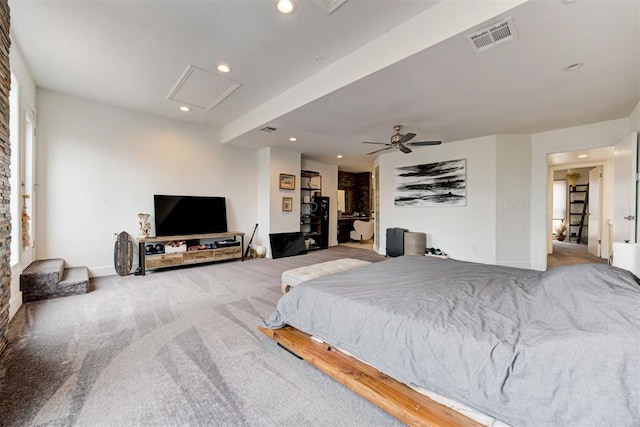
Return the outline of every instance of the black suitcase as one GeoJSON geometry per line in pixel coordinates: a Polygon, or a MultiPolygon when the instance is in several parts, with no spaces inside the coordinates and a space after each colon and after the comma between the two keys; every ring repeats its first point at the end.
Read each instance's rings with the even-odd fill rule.
{"type": "Polygon", "coordinates": [[[386,255],[390,257],[395,257],[404,255],[404,233],[409,230],[402,228],[388,228],[386,231],[386,255]]]}

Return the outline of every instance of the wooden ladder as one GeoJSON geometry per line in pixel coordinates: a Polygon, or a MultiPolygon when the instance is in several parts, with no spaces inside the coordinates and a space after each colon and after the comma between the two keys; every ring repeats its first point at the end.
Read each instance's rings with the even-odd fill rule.
{"type": "Polygon", "coordinates": [[[585,222],[588,215],[589,185],[590,184],[581,184],[570,187],[570,194],[584,194],[583,199],[570,200],[570,205],[581,204],[582,208],[581,212],[569,212],[570,219],[569,232],[569,240],[574,237],[576,238],[576,243],[580,244],[582,241],[584,230],[589,224],[585,222]],[[579,217],[578,221],[572,220],[575,216],[579,217]],[[577,227],[577,232],[572,231],[577,227]]]}

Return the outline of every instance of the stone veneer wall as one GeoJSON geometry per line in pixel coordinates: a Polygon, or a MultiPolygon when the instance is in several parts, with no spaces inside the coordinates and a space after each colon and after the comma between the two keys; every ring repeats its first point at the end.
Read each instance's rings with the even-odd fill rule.
{"type": "Polygon", "coordinates": [[[338,171],[338,190],[344,190],[351,191],[351,212],[357,212],[369,216],[371,211],[370,191],[371,185],[371,172],[366,172],[356,173],[350,172],[338,171]]]}
{"type": "Polygon", "coordinates": [[[0,267],[2,274],[0,281],[0,354],[4,350],[7,344],[6,336],[9,320],[9,310],[11,275],[10,256],[11,230],[11,222],[9,206],[10,200],[10,187],[9,183],[10,171],[10,157],[11,149],[9,139],[9,95],[11,80],[11,76],[9,60],[10,40],[9,32],[10,24],[10,17],[8,0],[0,0],[0,267]]]}
{"type": "Polygon", "coordinates": [[[354,211],[370,216],[371,212],[370,194],[371,184],[371,173],[369,172],[356,173],[356,181],[355,185],[356,191],[354,191],[352,203],[355,207],[354,211]]]}

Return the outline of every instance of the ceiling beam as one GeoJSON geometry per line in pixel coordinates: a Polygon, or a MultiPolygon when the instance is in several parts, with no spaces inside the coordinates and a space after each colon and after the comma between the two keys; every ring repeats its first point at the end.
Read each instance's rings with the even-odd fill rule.
{"type": "Polygon", "coordinates": [[[221,131],[221,143],[227,143],[321,97],[434,45],[461,32],[468,30],[512,9],[529,0],[487,0],[483,1],[471,0],[443,0],[416,16],[344,57],[232,122],[223,127],[221,131]]]}

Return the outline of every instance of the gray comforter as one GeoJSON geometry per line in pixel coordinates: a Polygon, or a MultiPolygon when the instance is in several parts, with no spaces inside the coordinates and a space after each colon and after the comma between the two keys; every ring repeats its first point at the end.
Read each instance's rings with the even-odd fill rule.
{"type": "Polygon", "coordinates": [[[302,283],[281,298],[274,313],[263,324],[274,329],[288,324],[346,350],[402,382],[422,386],[465,403],[514,426],[640,426],[640,288],[634,276],[625,271],[604,265],[582,265],[562,267],[543,272],[413,256],[405,256],[302,283]]]}

